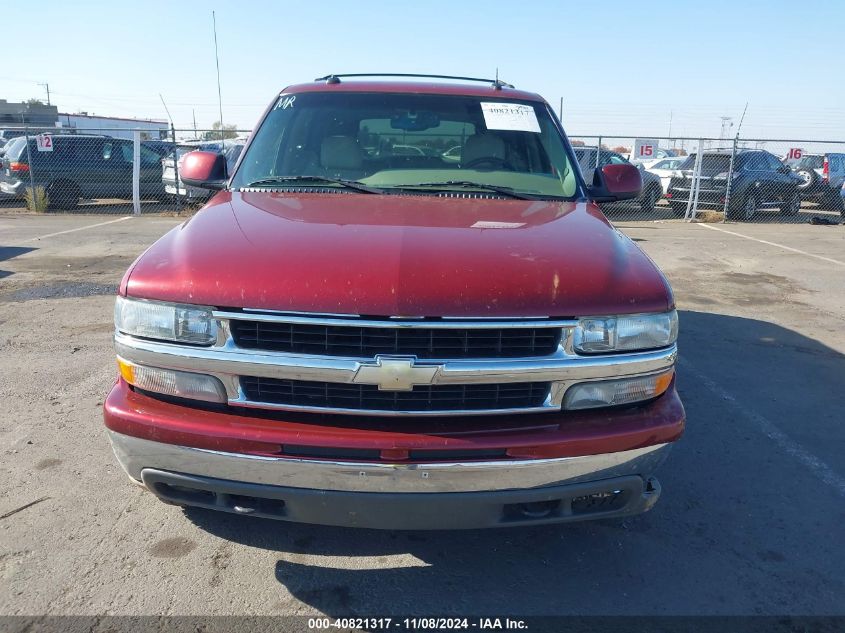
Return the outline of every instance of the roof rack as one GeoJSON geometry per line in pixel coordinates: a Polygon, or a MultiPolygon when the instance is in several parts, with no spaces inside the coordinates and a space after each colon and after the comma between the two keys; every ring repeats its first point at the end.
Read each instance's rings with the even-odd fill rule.
{"type": "Polygon", "coordinates": [[[324,81],[329,84],[336,84],[341,82],[341,78],[364,77],[392,77],[415,78],[443,79],[469,81],[487,83],[491,84],[494,89],[500,90],[504,87],[513,89],[515,86],[497,79],[491,79],[470,77],[428,74],[396,73],[353,73],[351,74],[332,74],[321,77],[315,79],[315,81],[324,81]]]}

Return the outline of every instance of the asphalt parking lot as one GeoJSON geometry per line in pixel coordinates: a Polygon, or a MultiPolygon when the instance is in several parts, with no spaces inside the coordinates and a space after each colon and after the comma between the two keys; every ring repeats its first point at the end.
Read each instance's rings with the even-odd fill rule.
{"type": "Polygon", "coordinates": [[[125,269],[144,248],[181,220],[174,217],[0,215],[0,474],[0,614],[326,614],[334,616],[485,614],[845,614],[845,552],[840,541],[845,520],[845,388],[845,227],[765,224],[694,225],[677,222],[619,224],[665,270],[674,287],[681,316],[679,386],[688,414],[688,431],[659,473],[664,495],[653,512],[626,520],[516,530],[392,533],[304,526],[168,507],[129,483],[112,456],[102,425],[102,403],[116,372],[111,343],[113,293],[125,269]]]}

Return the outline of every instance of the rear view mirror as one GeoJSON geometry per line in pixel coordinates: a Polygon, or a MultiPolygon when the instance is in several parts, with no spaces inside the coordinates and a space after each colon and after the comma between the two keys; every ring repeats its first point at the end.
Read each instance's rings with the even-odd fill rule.
{"type": "Polygon", "coordinates": [[[621,164],[609,164],[595,170],[593,176],[593,184],[588,189],[591,199],[596,202],[612,202],[635,198],[639,195],[642,189],[642,176],[639,169],[633,165],[628,163],[621,164]]]}
{"type": "Polygon", "coordinates": [[[203,151],[193,151],[184,155],[179,162],[179,177],[186,185],[215,190],[220,190],[225,188],[227,180],[227,170],[225,157],[219,153],[203,151]]]}
{"type": "Polygon", "coordinates": [[[390,125],[392,129],[399,129],[405,131],[424,131],[439,126],[440,119],[437,113],[429,111],[420,111],[418,112],[402,112],[394,114],[391,118],[390,125]]]}

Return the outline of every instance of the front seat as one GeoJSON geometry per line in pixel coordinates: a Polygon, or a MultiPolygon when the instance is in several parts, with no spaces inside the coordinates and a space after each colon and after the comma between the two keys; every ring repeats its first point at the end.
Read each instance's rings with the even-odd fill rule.
{"type": "Polygon", "coordinates": [[[327,176],[351,179],[357,179],[362,175],[363,155],[357,140],[349,136],[336,135],[327,137],[322,141],[320,153],[320,163],[327,176]]]}
{"type": "Polygon", "coordinates": [[[470,136],[466,141],[461,156],[461,163],[463,167],[470,165],[475,161],[479,161],[477,166],[484,167],[495,167],[501,165],[506,162],[506,147],[504,142],[499,136],[486,132],[470,136]],[[488,159],[489,163],[485,165],[480,159],[488,159]]]}

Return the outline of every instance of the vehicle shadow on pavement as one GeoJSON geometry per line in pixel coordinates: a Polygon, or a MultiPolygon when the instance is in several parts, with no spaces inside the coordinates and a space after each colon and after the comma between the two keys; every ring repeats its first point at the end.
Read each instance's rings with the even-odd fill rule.
{"type": "Polygon", "coordinates": [[[760,320],[682,310],[678,384],[688,414],[688,430],[658,473],[664,492],[653,512],[625,519],[528,528],[438,532],[391,532],[298,525],[187,508],[186,515],[196,526],[223,539],[279,553],[271,573],[296,599],[329,616],[492,614],[736,614],[841,613],[845,578],[845,552],[829,536],[839,532],[844,521],[845,467],[840,449],[845,443],[841,413],[845,408],[845,355],[797,332],[760,320]]]}
{"type": "MultiPolygon", "coordinates": [[[[33,247],[2,246],[0,246],[0,262],[12,259],[35,250],[37,250],[33,247]]],[[[13,274],[13,272],[0,269],[0,279],[7,277],[13,274]]]]}

